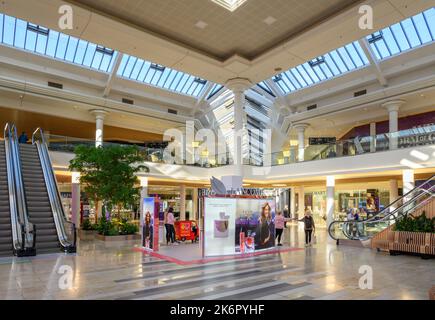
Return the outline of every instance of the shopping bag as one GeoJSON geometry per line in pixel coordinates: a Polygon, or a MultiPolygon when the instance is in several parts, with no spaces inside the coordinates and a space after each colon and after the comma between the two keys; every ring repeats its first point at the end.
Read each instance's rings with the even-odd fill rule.
{"type": "Polygon", "coordinates": [[[315,233],[313,233],[312,242],[312,244],[316,244],[317,242],[317,238],[315,233]]]}

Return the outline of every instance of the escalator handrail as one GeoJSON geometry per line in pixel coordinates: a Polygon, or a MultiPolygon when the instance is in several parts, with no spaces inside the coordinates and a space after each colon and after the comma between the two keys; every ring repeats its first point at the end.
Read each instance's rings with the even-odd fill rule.
{"type": "Polygon", "coordinates": [[[385,208],[380,211],[375,215],[371,218],[377,217],[376,216],[381,214],[388,210],[389,208],[403,199],[407,197],[411,194],[417,190],[424,190],[422,187],[426,185],[428,183],[432,181],[435,177],[435,175],[433,175],[428,179],[421,185],[415,187],[409,191],[405,194],[399,197],[395,200],[389,204],[385,208]]]}
{"type": "MultiPolygon", "coordinates": [[[[409,202],[412,202],[417,200],[422,196],[426,195],[429,191],[431,199],[434,195],[430,192],[435,188],[435,186],[431,186],[428,190],[424,189],[420,189],[419,187],[414,188],[413,191],[419,188],[422,192],[414,196],[406,202],[401,205],[397,208],[396,208],[380,219],[376,219],[380,214],[383,210],[374,216],[369,219],[364,220],[360,221],[344,220],[337,220],[329,224],[328,231],[329,234],[333,239],[338,240],[333,237],[332,230],[331,230],[333,225],[342,223],[345,224],[354,223],[365,224],[377,222],[382,222],[388,220],[392,217],[396,220],[395,214],[400,211],[403,207],[409,206],[409,202]]],[[[407,211],[414,209],[418,206],[411,207],[406,210],[407,211]]],[[[433,176],[424,183],[425,185],[427,181],[431,181],[434,176],[433,176]]],[[[352,239],[354,238],[345,234],[347,238],[352,239]]],[[[409,191],[405,196],[410,194],[409,191]]],[[[342,229],[343,233],[346,232],[342,229]]],[[[387,206],[391,208],[391,205],[387,206]]],[[[407,212],[404,214],[407,215],[407,212]]]]}
{"type": "Polygon", "coordinates": [[[29,248],[35,249],[34,243],[35,229],[34,225],[29,222],[25,194],[22,177],[17,141],[16,126],[7,122],[4,129],[5,151],[7,170],[8,184],[10,209],[12,229],[13,244],[14,250],[16,254],[29,248]]]}
{"type": "Polygon", "coordinates": [[[38,127],[32,135],[32,144],[36,145],[40,160],[44,178],[46,184],[51,207],[60,244],[65,251],[68,251],[76,246],[76,237],[75,235],[76,231],[75,224],[67,220],[63,208],[55,175],[51,163],[52,163],[50,158],[42,129],[38,127]],[[65,228],[65,224],[70,224],[73,234],[74,234],[72,242],[69,241],[67,235],[65,228]]]}

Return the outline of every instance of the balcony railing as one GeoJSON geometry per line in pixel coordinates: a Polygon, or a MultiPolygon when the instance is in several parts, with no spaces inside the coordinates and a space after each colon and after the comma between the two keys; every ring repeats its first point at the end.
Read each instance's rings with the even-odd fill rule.
{"type": "MultiPolygon", "coordinates": [[[[315,145],[308,146],[303,149],[303,161],[299,161],[299,154],[300,150],[296,147],[292,147],[288,150],[265,155],[256,155],[255,159],[252,157],[243,159],[243,164],[253,166],[274,166],[291,164],[295,163],[335,158],[339,158],[371,153],[435,144],[435,125],[429,125],[401,131],[370,136],[357,137],[353,139],[340,140],[333,144],[315,145]]],[[[228,152],[224,154],[212,155],[198,155],[194,157],[193,164],[185,160],[175,161],[171,164],[189,165],[209,168],[230,165],[234,164],[232,153],[228,152]]],[[[72,153],[77,145],[96,145],[94,140],[53,135],[46,136],[49,150],[72,153]]],[[[153,148],[138,146],[139,153],[141,154],[146,162],[159,163],[167,163],[164,159],[164,148],[153,148]]],[[[118,145],[124,145],[120,143],[103,142],[103,146],[118,145]]]]}

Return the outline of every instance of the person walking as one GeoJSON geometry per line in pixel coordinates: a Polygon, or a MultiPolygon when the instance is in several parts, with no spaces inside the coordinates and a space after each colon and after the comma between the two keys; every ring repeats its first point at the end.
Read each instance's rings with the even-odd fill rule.
{"type": "Polygon", "coordinates": [[[26,144],[28,140],[28,137],[24,131],[23,131],[20,136],[19,135],[18,142],[21,144],[26,144]]]}
{"type": "Polygon", "coordinates": [[[283,233],[284,227],[285,229],[285,224],[288,219],[286,219],[283,215],[281,211],[278,211],[276,216],[275,219],[275,239],[279,240],[277,246],[282,246],[281,239],[283,233]]]}
{"type": "Polygon", "coordinates": [[[175,222],[175,218],[173,214],[173,209],[171,206],[168,210],[167,219],[167,223],[169,227],[170,240],[172,244],[178,244],[175,240],[175,228],[174,226],[175,222]]]}
{"type": "Polygon", "coordinates": [[[312,236],[313,232],[315,232],[315,225],[314,220],[312,216],[310,209],[306,210],[303,218],[297,221],[303,222],[304,224],[305,238],[305,245],[306,247],[311,246],[312,236]]]}
{"type": "Polygon", "coordinates": [[[165,210],[164,213],[164,223],[166,234],[166,242],[168,246],[171,240],[171,230],[170,226],[168,222],[168,210],[165,210]]]}

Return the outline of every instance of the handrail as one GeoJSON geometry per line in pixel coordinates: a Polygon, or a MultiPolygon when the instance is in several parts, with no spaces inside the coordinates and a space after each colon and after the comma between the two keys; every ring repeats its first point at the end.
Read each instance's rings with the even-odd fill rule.
{"type": "Polygon", "coordinates": [[[36,230],[33,224],[29,222],[26,203],[20,164],[17,142],[16,128],[15,125],[7,123],[4,128],[5,148],[5,154],[6,158],[10,209],[12,230],[14,253],[19,256],[24,256],[35,255],[36,252],[34,239],[36,230]]]}
{"type": "Polygon", "coordinates": [[[76,251],[76,229],[75,224],[67,220],[64,211],[55,175],[51,164],[51,160],[48,151],[43,132],[41,128],[35,130],[32,136],[32,144],[36,145],[39,156],[44,178],[46,185],[55,224],[60,244],[64,251],[70,253],[76,251]],[[72,243],[68,239],[65,227],[66,223],[71,225],[71,231],[74,233],[72,243]]]}
{"type": "MultiPolygon", "coordinates": [[[[410,202],[411,203],[418,200],[423,196],[428,194],[430,195],[429,199],[435,196],[432,192],[435,186],[432,186],[427,190],[421,186],[424,186],[435,178],[435,175],[428,179],[421,185],[416,187],[391,203],[383,210],[379,212],[375,215],[369,219],[360,221],[345,220],[341,220],[333,221],[328,227],[328,234],[335,240],[339,240],[334,237],[332,231],[333,226],[341,223],[346,224],[353,223],[357,223],[365,225],[373,223],[377,223],[386,221],[395,220],[400,217],[395,215],[404,209],[405,213],[399,215],[402,216],[407,215],[409,211],[419,207],[421,203],[414,206],[410,206],[410,202]],[[379,219],[379,218],[387,209],[391,207],[399,201],[405,199],[412,193],[416,191],[416,190],[421,191],[400,205],[399,207],[390,212],[386,215],[379,219]]],[[[356,240],[355,238],[347,234],[343,228],[342,232],[347,238],[352,240],[356,240]]]]}

